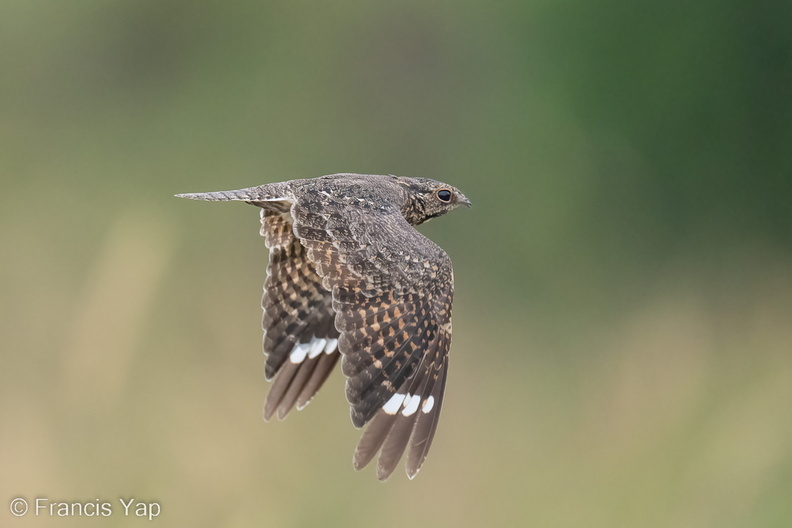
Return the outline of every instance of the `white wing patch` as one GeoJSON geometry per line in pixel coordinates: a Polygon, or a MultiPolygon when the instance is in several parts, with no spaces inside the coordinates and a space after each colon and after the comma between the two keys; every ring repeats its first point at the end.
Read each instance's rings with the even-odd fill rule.
{"type": "Polygon", "coordinates": [[[327,343],[324,352],[329,355],[336,351],[338,343],[338,339],[334,338],[333,338],[325,340],[327,343]]]}
{"type": "Polygon", "coordinates": [[[423,413],[429,413],[432,409],[434,405],[434,397],[430,395],[425,401],[421,409],[423,413]]]}
{"type": "Polygon", "coordinates": [[[410,416],[416,412],[420,405],[422,413],[429,413],[432,409],[434,405],[434,397],[430,396],[423,401],[423,405],[421,407],[421,399],[420,395],[406,394],[401,394],[397,393],[392,396],[382,408],[385,413],[393,416],[401,410],[403,416],[410,416]]]}
{"type": "Polygon", "coordinates": [[[291,363],[298,364],[303,362],[306,358],[311,347],[311,343],[297,343],[289,354],[289,359],[291,363]]]}
{"type": "Polygon", "coordinates": [[[405,398],[404,408],[402,412],[402,416],[410,416],[416,412],[420,403],[420,395],[408,395],[408,398],[405,398]]]}
{"type": "Polygon", "coordinates": [[[323,352],[330,355],[337,350],[338,339],[333,338],[329,339],[323,338],[318,338],[314,336],[309,343],[299,343],[295,345],[289,355],[289,361],[294,364],[299,364],[306,360],[315,358],[323,352]]]}
{"type": "Polygon", "coordinates": [[[314,337],[310,343],[311,347],[308,353],[308,358],[312,359],[316,357],[321,353],[322,353],[326,345],[326,339],[322,338],[318,339],[314,337]]]}
{"type": "Polygon", "coordinates": [[[402,394],[394,394],[382,408],[385,413],[392,415],[396,414],[401,407],[402,403],[408,395],[402,394]]]}

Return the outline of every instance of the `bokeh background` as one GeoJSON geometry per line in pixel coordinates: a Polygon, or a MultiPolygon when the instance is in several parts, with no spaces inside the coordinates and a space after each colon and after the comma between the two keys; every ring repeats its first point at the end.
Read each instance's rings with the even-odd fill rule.
{"type": "Polygon", "coordinates": [[[242,527],[246,526],[783,527],[792,521],[792,3],[736,0],[455,2],[96,0],[4,0],[0,6],[0,496],[2,526],[129,526],[117,498],[160,502],[159,526],[242,527]],[[175,200],[173,193],[240,188],[275,181],[347,171],[434,177],[459,187],[475,204],[421,228],[453,257],[457,280],[452,366],[441,427],[423,472],[412,482],[400,472],[381,485],[371,469],[355,474],[350,459],[359,434],[351,425],[338,372],[307,409],[278,424],[261,421],[264,383],[259,302],[267,257],[253,207],[175,200]],[[103,519],[12,516],[7,505],[15,496],[65,501],[114,501],[114,515],[103,519]]]}

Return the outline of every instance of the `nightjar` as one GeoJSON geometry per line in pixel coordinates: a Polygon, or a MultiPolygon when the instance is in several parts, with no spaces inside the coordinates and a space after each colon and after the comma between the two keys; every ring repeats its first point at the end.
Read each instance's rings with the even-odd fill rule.
{"type": "Polygon", "coordinates": [[[458,189],[435,180],[382,175],[335,174],[314,178],[267,184],[239,190],[175,195],[183,198],[212,201],[243,201],[261,208],[261,233],[270,252],[262,303],[266,379],[273,381],[264,407],[264,418],[284,418],[292,408],[302,409],[308,404],[340,359],[354,427],[366,427],[352,460],[356,469],[364,468],[378,453],[377,477],[387,480],[406,451],[406,474],[413,479],[424,462],[436,430],[445,390],[452,325],[453,272],[450,257],[438,246],[413,227],[470,202],[458,189]]]}

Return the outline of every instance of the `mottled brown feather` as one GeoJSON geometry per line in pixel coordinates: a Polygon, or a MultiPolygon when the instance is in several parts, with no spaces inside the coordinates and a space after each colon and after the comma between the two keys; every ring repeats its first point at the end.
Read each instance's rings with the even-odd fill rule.
{"type": "Polygon", "coordinates": [[[326,379],[339,357],[339,353],[326,354],[322,353],[313,358],[307,358],[299,364],[289,363],[288,356],[297,344],[310,342],[312,338],[338,338],[339,334],[333,324],[335,315],[330,292],[324,289],[312,263],[306,258],[305,249],[294,236],[288,215],[280,212],[289,208],[280,203],[266,203],[262,209],[262,233],[270,252],[262,301],[264,338],[263,347],[267,357],[265,372],[267,379],[274,379],[265,403],[264,418],[269,419],[276,414],[282,420],[296,403],[299,409],[307,404],[326,379]]]}
{"type": "Polygon", "coordinates": [[[442,332],[450,335],[451,304],[453,296],[453,276],[450,261],[445,252],[410,226],[397,209],[384,207],[374,211],[356,210],[351,213],[353,222],[329,213],[326,204],[298,199],[291,210],[296,233],[327,288],[332,290],[337,329],[341,332],[339,347],[343,355],[342,368],[347,378],[347,398],[350,403],[353,424],[359,428],[369,423],[355,454],[355,467],[361,468],[379,452],[378,477],[384,480],[391,474],[404,452],[408,450],[408,475],[414,476],[423,462],[435,431],[442,402],[445,370],[438,376],[435,364],[445,364],[451,340],[439,337],[442,332]],[[430,395],[434,398],[433,408],[425,414],[420,408],[407,417],[402,412],[390,416],[381,409],[396,392],[419,395],[422,408],[430,395]]]}

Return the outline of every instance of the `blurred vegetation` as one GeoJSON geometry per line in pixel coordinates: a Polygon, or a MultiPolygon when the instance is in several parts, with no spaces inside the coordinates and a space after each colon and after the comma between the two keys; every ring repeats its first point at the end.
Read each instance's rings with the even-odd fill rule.
{"type": "MultiPolygon", "coordinates": [[[[776,527],[792,525],[792,211],[792,3],[702,2],[367,2],[124,0],[5,0],[0,7],[0,328],[0,502],[17,496],[86,501],[135,497],[162,503],[161,526],[385,526],[776,527]],[[475,205],[422,228],[453,256],[457,280],[453,364],[441,428],[423,472],[412,483],[399,474],[381,486],[370,471],[355,475],[349,462],[359,433],[350,426],[339,373],[309,407],[280,424],[259,421],[265,392],[258,305],[266,258],[255,211],[237,204],[205,204],[174,200],[172,193],[234,188],[343,171],[435,177],[461,188],[475,205]]],[[[13,518],[5,509],[2,526],[84,526],[90,519],[13,518]]],[[[119,512],[95,525],[128,525],[119,512]]]]}

